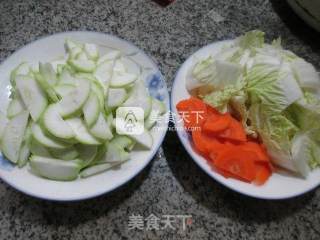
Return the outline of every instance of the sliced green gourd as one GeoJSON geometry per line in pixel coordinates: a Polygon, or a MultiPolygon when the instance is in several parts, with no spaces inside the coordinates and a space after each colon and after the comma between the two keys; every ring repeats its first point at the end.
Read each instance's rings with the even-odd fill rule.
{"type": "Polygon", "coordinates": [[[6,128],[8,121],[7,117],[0,111],[0,143],[4,132],[4,131],[6,128]]]}
{"type": "Polygon", "coordinates": [[[106,96],[109,88],[108,84],[104,84],[99,81],[98,81],[95,77],[96,81],[94,81],[99,87],[103,93],[104,95],[105,96],[106,96]]]}
{"type": "Polygon", "coordinates": [[[91,83],[91,92],[92,90],[94,94],[96,94],[99,99],[100,106],[102,106],[104,105],[104,101],[106,94],[107,96],[107,91],[108,87],[107,85],[102,83],[98,80],[97,79],[94,75],[86,73],[79,73],[75,75],[78,76],[76,77],[88,79],[91,83]]]}
{"type": "Polygon", "coordinates": [[[75,90],[75,86],[71,84],[60,84],[56,86],[55,85],[54,89],[57,94],[61,97],[63,97],[69,95],[75,90]]]}
{"type": "Polygon", "coordinates": [[[132,139],[126,136],[122,135],[116,135],[112,140],[113,143],[127,150],[131,151],[134,145],[135,145],[135,141],[132,139]]]}
{"type": "Polygon", "coordinates": [[[129,160],[130,156],[130,154],[126,151],[125,151],[123,147],[120,146],[115,142],[112,141],[107,144],[105,144],[106,149],[104,153],[100,154],[100,157],[95,160],[94,163],[97,164],[104,163],[109,162],[107,163],[123,162],[129,160]]]}
{"type": "Polygon", "coordinates": [[[103,162],[107,162],[111,163],[116,162],[122,162],[126,161],[130,159],[130,154],[126,151],[123,148],[112,141],[107,145],[107,151],[104,158],[100,161],[103,162]]]}
{"type": "Polygon", "coordinates": [[[14,87],[16,86],[15,81],[16,76],[19,75],[28,75],[30,71],[30,67],[28,63],[27,62],[23,62],[21,63],[11,72],[10,77],[10,82],[13,88],[14,87]]]}
{"type": "Polygon", "coordinates": [[[111,79],[113,73],[114,61],[112,60],[108,60],[110,61],[105,61],[99,64],[96,69],[94,73],[95,78],[99,80],[102,83],[107,85],[111,79]]]}
{"type": "Polygon", "coordinates": [[[55,70],[54,69],[52,65],[53,64],[47,63],[39,63],[39,72],[42,76],[45,81],[51,86],[52,86],[56,85],[58,81],[55,70]]]}
{"type": "Polygon", "coordinates": [[[97,82],[92,82],[91,87],[92,92],[99,98],[100,107],[102,108],[104,105],[105,99],[104,88],[97,82]]]}
{"type": "Polygon", "coordinates": [[[35,155],[46,157],[52,157],[49,151],[49,150],[44,147],[39,143],[32,137],[29,144],[29,148],[31,153],[35,155]]]}
{"type": "Polygon", "coordinates": [[[126,72],[132,73],[133,74],[140,75],[142,71],[142,66],[140,64],[130,57],[125,57],[124,55],[121,59],[121,60],[124,65],[126,69],[126,72]]]}
{"type": "Polygon", "coordinates": [[[52,156],[58,159],[67,160],[72,160],[76,159],[79,155],[79,153],[75,147],[73,146],[71,146],[71,147],[63,149],[50,149],[48,150],[52,156]]]}
{"type": "Polygon", "coordinates": [[[64,66],[67,64],[67,60],[63,58],[59,58],[61,59],[54,60],[49,63],[52,65],[52,66],[54,70],[57,74],[61,74],[62,71],[64,66]]]}
{"type": "Polygon", "coordinates": [[[64,67],[59,77],[59,85],[66,84],[76,85],[76,81],[77,81],[75,77],[73,76],[71,71],[68,67],[64,67]]]}
{"type": "Polygon", "coordinates": [[[90,165],[93,161],[97,155],[98,151],[98,147],[96,146],[90,146],[78,144],[77,146],[76,144],[76,148],[79,153],[79,159],[82,160],[82,168],[84,168],[90,165]]]}
{"type": "Polygon", "coordinates": [[[14,117],[15,116],[21,112],[27,109],[23,102],[19,94],[17,92],[14,97],[10,102],[7,109],[7,117],[10,118],[14,117]]]}
{"type": "Polygon", "coordinates": [[[73,75],[77,78],[83,78],[87,79],[91,81],[97,81],[97,80],[92,73],[90,73],[78,72],[73,75]]]}
{"type": "Polygon", "coordinates": [[[40,126],[39,124],[34,123],[32,127],[32,135],[39,143],[48,148],[63,149],[64,149],[70,146],[70,145],[66,143],[55,139],[50,137],[51,136],[47,136],[40,126]]]}
{"type": "Polygon", "coordinates": [[[102,160],[105,156],[107,149],[108,142],[106,142],[98,146],[97,147],[97,152],[95,158],[91,161],[89,165],[91,166],[96,164],[102,160]]]}
{"type": "Polygon", "coordinates": [[[89,96],[90,92],[91,85],[89,80],[80,78],[79,80],[78,78],[74,91],[70,93],[70,94],[63,97],[60,102],[58,102],[59,109],[59,113],[60,113],[62,117],[67,117],[72,115],[82,109],[82,108],[89,96]]]}
{"type": "Polygon", "coordinates": [[[86,53],[82,51],[82,52],[79,53],[76,57],[77,60],[89,60],[87,54],[86,53]]]}
{"type": "Polygon", "coordinates": [[[137,80],[138,76],[134,74],[130,73],[122,72],[114,72],[111,79],[110,84],[111,87],[115,88],[119,88],[127,86],[131,84],[137,80]]]}
{"type": "Polygon", "coordinates": [[[90,73],[94,71],[96,67],[96,65],[94,61],[92,60],[88,60],[74,59],[70,59],[68,62],[75,70],[81,72],[90,73]]]}
{"type": "Polygon", "coordinates": [[[114,129],[113,124],[113,120],[114,120],[112,112],[110,112],[107,116],[107,122],[110,127],[111,131],[114,129]]]}
{"type": "Polygon", "coordinates": [[[76,59],[79,54],[83,52],[83,50],[81,46],[80,45],[72,48],[68,51],[69,55],[68,61],[73,60],[71,59],[76,59]]]}
{"type": "Polygon", "coordinates": [[[119,59],[115,60],[115,61],[113,69],[113,72],[126,72],[127,69],[126,68],[122,60],[123,59],[119,59]]]}
{"type": "Polygon", "coordinates": [[[20,168],[24,167],[27,163],[30,155],[30,150],[27,143],[25,141],[22,145],[21,150],[20,148],[19,158],[17,163],[19,168],[20,168]]]}
{"type": "Polygon", "coordinates": [[[125,89],[121,88],[109,88],[106,104],[106,108],[114,108],[120,106],[127,98],[127,93],[125,89]]]}
{"type": "Polygon", "coordinates": [[[92,127],[97,121],[98,120],[101,109],[98,96],[95,93],[91,92],[88,99],[87,100],[83,107],[84,119],[88,127],[92,127]]]}
{"type": "Polygon", "coordinates": [[[73,118],[65,120],[75,133],[75,139],[79,141],[80,143],[90,145],[99,145],[101,144],[88,130],[84,122],[81,118],[73,118]]]}
{"type": "Polygon", "coordinates": [[[111,131],[110,127],[106,119],[105,118],[103,113],[100,113],[96,122],[90,129],[91,134],[97,138],[103,140],[108,140],[112,139],[113,135],[111,131]]]}
{"type": "Polygon", "coordinates": [[[166,120],[164,119],[160,119],[160,116],[164,114],[166,111],[166,107],[164,103],[163,102],[158,100],[159,99],[152,98],[152,109],[148,117],[146,118],[145,123],[145,128],[149,130],[160,120],[166,120]]]}
{"type": "Polygon", "coordinates": [[[80,176],[81,178],[85,178],[101,173],[106,171],[123,163],[121,162],[116,162],[112,163],[103,163],[86,168],[80,172],[80,176]]]}
{"type": "Polygon", "coordinates": [[[32,140],[32,133],[31,128],[33,123],[32,120],[30,120],[27,127],[25,131],[24,137],[21,148],[20,147],[19,159],[17,164],[19,168],[20,168],[24,167],[27,163],[29,159],[30,153],[31,155],[30,144],[32,140]]]}
{"type": "Polygon", "coordinates": [[[98,59],[97,64],[99,64],[106,61],[111,61],[112,59],[112,61],[117,59],[121,56],[121,52],[118,50],[111,50],[104,55],[98,59]]]}
{"type": "Polygon", "coordinates": [[[62,73],[64,68],[65,68],[66,65],[64,64],[58,64],[56,67],[55,71],[57,72],[58,80],[61,79],[58,77],[60,77],[62,73]]]}
{"type": "Polygon", "coordinates": [[[40,73],[34,73],[34,76],[38,83],[41,87],[44,92],[46,92],[46,93],[48,97],[51,102],[55,102],[59,101],[59,98],[53,87],[48,83],[40,73]]]}
{"type": "Polygon", "coordinates": [[[75,133],[65,120],[63,120],[63,119],[59,113],[58,106],[55,104],[51,104],[46,110],[43,115],[43,117],[42,121],[43,125],[49,133],[56,137],[64,139],[71,139],[75,137],[75,133]]]}
{"type": "Polygon", "coordinates": [[[20,149],[24,138],[25,131],[27,126],[29,115],[28,111],[24,111],[14,117],[8,122],[4,131],[1,143],[2,151],[3,153],[11,162],[16,163],[18,162],[19,158],[20,149]]]}
{"type": "Polygon", "coordinates": [[[58,80],[56,73],[53,67],[50,63],[44,63],[46,64],[39,63],[39,73],[34,73],[35,77],[37,81],[45,92],[46,92],[49,98],[52,102],[56,102],[59,101],[59,97],[58,96],[54,90],[53,86],[57,84],[58,80]]]}
{"type": "Polygon", "coordinates": [[[95,44],[85,43],[84,46],[84,51],[89,59],[96,61],[99,57],[99,52],[97,46],[95,44]]]}
{"type": "Polygon", "coordinates": [[[72,49],[79,46],[79,44],[74,41],[70,39],[66,39],[65,41],[65,45],[64,45],[67,52],[71,51],[71,49],[72,49]]]}
{"type": "Polygon", "coordinates": [[[152,104],[151,98],[146,88],[142,82],[143,81],[136,81],[133,87],[129,93],[129,97],[122,105],[122,106],[127,107],[139,107],[143,109],[145,118],[147,118],[151,110],[152,104]]]}
{"type": "Polygon", "coordinates": [[[80,164],[75,161],[64,161],[60,159],[50,158],[41,157],[41,156],[32,155],[30,158],[30,165],[32,170],[37,174],[42,177],[47,178],[52,180],[65,181],[69,181],[77,179],[81,166],[80,164]]]}
{"type": "MultiPolygon", "coordinates": [[[[36,73],[39,73],[39,64],[33,64],[30,66],[30,70],[29,74],[26,75],[28,75],[36,73]]],[[[24,75],[26,74],[22,74],[20,75],[24,75]]]]}
{"type": "Polygon", "coordinates": [[[29,76],[21,75],[17,75],[16,78],[16,82],[17,88],[22,99],[25,105],[29,111],[33,120],[37,121],[45,109],[48,103],[44,92],[38,84],[37,81],[29,76]]]}
{"type": "Polygon", "coordinates": [[[149,131],[146,128],[143,133],[138,135],[133,135],[127,136],[131,138],[138,144],[142,147],[147,149],[151,149],[153,144],[153,138],[149,131]]]}

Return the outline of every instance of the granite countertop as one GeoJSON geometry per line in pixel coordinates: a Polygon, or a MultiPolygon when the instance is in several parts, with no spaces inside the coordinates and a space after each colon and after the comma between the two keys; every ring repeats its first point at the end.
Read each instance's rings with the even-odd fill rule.
{"type": "MultiPolygon", "coordinates": [[[[163,144],[149,166],[131,182],[111,193],[92,200],[72,203],[56,203],[39,200],[22,194],[0,181],[0,239],[124,239],[291,239],[320,239],[320,189],[294,199],[283,201],[266,201],[249,198],[230,191],[213,180],[197,167],[184,150],[175,133],[169,131],[163,144]],[[157,230],[129,230],[129,220],[133,215],[147,217],[152,214],[162,218],[166,215],[192,215],[184,231],[180,222],[175,230],[168,228],[157,230]]],[[[246,31],[257,28],[266,32],[268,40],[281,35],[284,45],[320,68],[320,36],[301,21],[289,8],[285,1],[269,0],[179,0],[164,9],[150,0],[88,1],[84,0],[44,1],[20,0],[10,1],[0,0],[0,62],[20,47],[42,36],[69,30],[89,30],[110,33],[131,41],[141,48],[157,62],[166,78],[170,89],[173,77],[178,68],[189,55],[200,47],[217,40],[232,38],[246,31]]]]}

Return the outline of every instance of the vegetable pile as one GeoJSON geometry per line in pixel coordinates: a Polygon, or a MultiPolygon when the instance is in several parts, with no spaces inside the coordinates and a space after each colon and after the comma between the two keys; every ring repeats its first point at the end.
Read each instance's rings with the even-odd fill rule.
{"type": "Polygon", "coordinates": [[[118,50],[109,49],[104,56],[99,55],[98,46],[88,43],[82,44],[67,39],[65,45],[67,56],[49,63],[41,63],[35,68],[24,62],[11,72],[11,100],[7,109],[7,116],[0,112],[0,136],[2,153],[13,163],[22,168],[29,163],[32,171],[38,175],[48,179],[65,181],[77,179],[79,175],[84,178],[107,170],[120,165],[130,159],[130,153],[136,144],[147,150],[153,146],[152,136],[149,131],[156,123],[155,119],[166,111],[165,105],[158,100],[151,97],[141,78],[141,68],[135,61],[118,50]],[[139,135],[119,135],[115,130],[115,112],[120,106],[131,107],[141,107],[144,111],[145,131],[139,135]]]}
{"type": "Polygon", "coordinates": [[[242,124],[228,113],[220,113],[216,110],[199,99],[194,97],[180,101],[176,106],[178,111],[181,115],[188,113],[183,119],[186,128],[191,130],[192,138],[195,149],[206,158],[211,166],[218,172],[227,178],[233,178],[248,182],[252,182],[258,185],[264,184],[268,179],[272,172],[270,160],[267,154],[264,146],[251,139],[247,138],[242,124]]]}
{"type": "MultiPolygon", "coordinates": [[[[246,135],[257,142],[262,142],[273,164],[306,178],[312,169],[320,166],[320,102],[319,98],[320,88],[320,82],[319,75],[313,65],[289,51],[282,48],[280,39],[274,40],[271,45],[264,42],[264,33],[260,31],[251,31],[228,43],[216,54],[212,54],[205,58],[197,61],[188,73],[186,80],[186,86],[191,94],[200,98],[207,104],[220,112],[223,116],[216,120],[214,115],[202,129],[221,130],[229,120],[229,114],[241,122],[246,135]]],[[[238,137],[243,135],[237,132],[238,137]]]]}

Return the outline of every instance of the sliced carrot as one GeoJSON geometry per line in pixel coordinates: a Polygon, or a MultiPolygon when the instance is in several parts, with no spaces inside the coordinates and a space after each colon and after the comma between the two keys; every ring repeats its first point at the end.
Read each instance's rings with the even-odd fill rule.
{"type": "Polygon", "coordinates": [[[242,143],[240,146],[244,149],[250,151],[252,151],[256,153],[258,158],[255,160],[258,162],[264,162],[269,163],[270,161],[270,159],[267,153],[262,145],[258,143],[251,141],[247,141],[249,142],[242,143]]]}
{"type": "Polygon", "coordinates": [[[202,134],[201,130],[195,130],[193,131],[192,132],[192,136],[193,142],[195,146],[195,147],[199,152],[203,154],[207,154],[208,153],[206,144],[205,140],[202,136],[202,134]]]}
{"type": "Polygon", "coordinates": [[[269,178],[271,176],[272,172],[268,164],[263,164],[260,163],[256,164],[256,175],[254,180],[254,184],[259,186],[264,184],[269,178]]]}
{"type": "Polygon", "coordinates": [[[246,182],[250,182],[249,183],[251,182],[249,181],[231,173],[222,169],[218,168],[216,166],[212,168],[216,171],[216,172],[220,174],[226,178],[231,178],[246,182]]]}
{"type": "Polygon", "coordinates": [[[211,136],[203,132],[202,133],[202,138],[205,144],[207,151],[207,152],[212,153],[212,152],[216,154],[221,151],[224,150],[225,146],[226,146],[223,141],[222,141],[217,138],[211,136]]]}
{"type": "Polygon", "coordinates": [[[213,115],[211,114],[215,115],[220,114],[220,112],[214,108],[209,105],[206,105],[207,109],[208,116],[209,115],[213,115]]]}
{"type": "Polygon", "coordinates": [[[241,123],[236,120],[232,118],[228,128],[221,132],[218,136],[225,139],[242,142],[246,142],[247,141],[246,134],[241,123]]]}
{"type": "Polygon", "coordinates": [[[179,102],[176,106],[177,109],[184,122],[185,127],[189,129],[191,129],[202,125],[202,123],[206,120],[207,114],[207,107],[205,103],[199,99],[194,97],[190,97],[189,99],[183,100],[179,102]]]}
{"type": "Polygon", "coordinates": [[[215,164],[215,160],[221,152],[225,151],[228,147],[223,143],[217,139],[211,139],[211,141],[207,141],[206,143],[206,147],[207,151],[212,162],[215,164]]]}
{"type": "Polygon", "coordinates": [[[226,178],[232,178],[237,177],[228,171],[226,171],[215,166],[213,167],[215,171],[222,175],[226,178]]]}
{"type": "Polygon", "coordinates": [[[232,129],[233,129],[234,132],[233,132],[232,136],[234,140],[239,141],[246,141],[247,139],[245,131],[241,122],[237,121],[236,119],[232,119],[231,124],[230,124],[232,129]]]}
{"type": "Polygon", "coordinates": [[[179,113],[183,118],[185,127],[193,131],[191,132],[195,150],[204,156],[208,160],[208,164],[217,172],[227,178],[232,178],[247,182],[252,182],[257,185],[261,185],[265,183],[272,173],[272,166],[268,155],[265,146],[253,139],[247,138],[246,134],[241,122],[234,118],[229,113],[223,114],[219,113],[216,109],[206,104],[199,99],[191,96],[190,98],[179,102],[176,107],[179,113]]]}
{"type": "Polygon", "coordinates": [[[219,168],[230,173],[248,181],[253,181],[255,177],[255,166],[254,162],[257,157],[255,153],[250,151],[247,151],[240,148],[234,147],[230,147],[224,151],[219,154],[215,160],[215,165],[219,168]]]}
{"type": "Polygon", "coordinates": [[[203,125],[203,130],[210,133],[216,133],[224,130],[228,128],[231,122],[232,118],[229,113],[226,114],[213,114],[209,115],[203,125]]]}
{"type": "Polygon", "coordinates": [[[221,141],[216,138],[213,137],[208,135],[201,130],[194,130],[196,131],[192,131],[192,138],[196,149],[200,152],[206,155],[212,154],[217,154],[224,149],[226,145],[221,141]]]}

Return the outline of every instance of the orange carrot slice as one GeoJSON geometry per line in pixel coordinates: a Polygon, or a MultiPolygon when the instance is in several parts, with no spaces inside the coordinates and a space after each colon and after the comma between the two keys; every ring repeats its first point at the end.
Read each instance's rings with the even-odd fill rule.
{"type": "Polygon", "coordinates": [[[195,146],[195,147],[199,152],[203,154],[207,154],[208,153],[206,144],[205,140],[202,136],[202,134],[201,130],[195,130],[193,131],[192,132],[192,136],[193,142],[195,146]]]}
{"type": "Polygon", "coordinates": [[[247,141],[246,134],[241,123],[236,120],[232,118],[231,119],[231,120],[228,128],[218,134],[218,136],[224,139],[236,141],[242,142],[246,142],[247,141]]]}
{"type": "Polygon", "coordinates": [[[216,133],[224,130],[228,128],[231,122],[232,118],[229,113],[226,114],[213,114],[209,115],[203,125],[203,130],[210,133],[216,133]]]}
{"type": "Polygon", "coordinates": [[[250,182],[254,180],[256,175],[255,169],[256,170],[254,162],[256,158],[257,158],[255,153],[253,152],[244,150],[240,148],[234,147],[230,147],[224,151],[219,154],[215,160],[215,165],[219,168],[232,174],[237,176],[250,182]]]}
{"type": "Polygon", "coordinates": [[[257,165],[256,163],[256,175],[254,180],[254,184],[259,186],[264,184],[269,178],[270,177],[272,172],[268,164],[262,164],[258,163],[257,165]]]}
{"type": "Polygon", "coordinates": [[[220,114],[220,112],[214,108],[209,105],[206,105],[207,109],[208,116],[209,115],[213,115],[211,114],[216,115],[220,114]]]}
{"type": "Polygon", "coordinates": [[[191,129],[202,125],[202,123],[206,120],[207,114],[207,107],[205,103],[199,99],[194,97],[190,97],[189,99],[183,100],[179,102],[176,106],[177,110],[181,117],[184,122],[184,124],[187,129],[191,129]]]}
{"type": "Polygon", "coordinates": [[[220,141],[216,138],[213,137],[206,134],[201,130],[194,130],[196,131],[192,131],[192,138],[196,149],[200,152],[206,155],[211,154],[217,154],[224,149],[226,145],[221,141],[220,141]]]}
{"type": "Polygon", "coordinates": [[[209,154],[211,159],[214,161],[214,160],[217,156],[220,153],[226,149],[226,145],[223,142],[216,138],[208,137],[207,135],[203,134],[204,137],[203,138],[205,142],[206,149],[209,154]]]}
{"type": "Polygon", "coordinates": [[[250,151],[252,151],[256,153],[257,157],[256,161],[259,162],[264,162],[269,163],[270,161],[270,159],[265,150],[260,144],[252,141],[247,141],[249,142],[242,143],[242,144],[238,146],[240,146],[244,149],[250,151]]]}
{"type": "Polygon", "coordinates": [[[257,185],[262,185],[268,180],[273,170],[269,156],[264,145],[257,142],[253,139],[247,138],[246,134],[241,122],[234,118],[229,113],[223,114],[219,113],[217,110],[194,97],[190,98],[179,102],[176,107],[184,122],[185,127],[192,131],[192,138],[195,150],[205,157],[212,168],[221,175],[227,178],[232,178],[246,182],[252,182],[257,185]]]}
{"type": "Polygon", "coordinates": [[[236,179],[241,181],[250,183],[250,181],[246,179],[244,179],[240,177],[229,172],[222,169],[218,168],[216,166],[212,168],[216,171],[216,172],[220,174],[226,178],[231,178],[236,179]]]}

